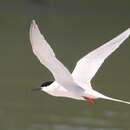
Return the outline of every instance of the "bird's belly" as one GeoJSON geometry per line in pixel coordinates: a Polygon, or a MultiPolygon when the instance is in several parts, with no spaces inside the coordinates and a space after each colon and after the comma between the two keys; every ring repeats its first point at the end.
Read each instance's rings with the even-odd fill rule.
{"type": "Polygon", "coordinates": [[[83,96],[77,95],[73,95],[75,94],[71,93],[62,87],[59,88],[54,90],[48,93],[51,95],[58,97],[65,97],[74,99],[79,100],[85,100],[81,97],[83,96]]]}
{"type": "Polygon", "coordinates": [[[50,95],[58,97],[65,97],[74,99],[79,100],[84,100],[83,96],[82,98],[83,95],[79,95],[82,93],[78,92],[80,93],[73,93],[66,89],[60,85],[55,81],[55,82],[48,87],[47,86],[46,90],[43,90],[50,95]]]}

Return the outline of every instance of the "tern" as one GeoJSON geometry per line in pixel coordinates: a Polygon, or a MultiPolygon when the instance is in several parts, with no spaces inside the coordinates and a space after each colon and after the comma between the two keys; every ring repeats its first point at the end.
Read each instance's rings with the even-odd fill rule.
{"type": "Polygon", "coordinates": [[[55,54],[51,47],[48,43],[45,38],[41,33],[35,21],[36,20],[32,20],[30,28],[30,40],[33,52],[37,57],[41,63],[42,64],[51,72],[54,77],[55,81],[50,81],[42,83],[42,85],[38,88],[33,89],[36,90],[40,90],[45,92],[53,96],[70,98],[78,100],[86,100],[90,103],[93,104],[95,103],[95,99],[100,99],[98,98],[105,99],[115,101],[123,103],[130,104],[130,102],[125,101],[109,97],[93,89],[91,85],[91,81],[100,67],[104,62],[105,59],[112,53],[129,37],[130,33],[130,28],[129,28],[125,31],[119,35],[93,51],[86,55],[77,62],[76,66],[71,74],[69,70],[57,59],[55,54]]]}

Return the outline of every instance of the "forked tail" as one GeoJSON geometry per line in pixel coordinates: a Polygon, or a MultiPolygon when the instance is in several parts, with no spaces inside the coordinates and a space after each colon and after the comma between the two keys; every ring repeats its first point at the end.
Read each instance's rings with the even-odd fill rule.
{"type": "Polygon", "coordinates": [[[130,104],[130,102],[124,101],[122,100],[109,97],[103,95],[103,97],[101,97],[101,98],[114,101],[124,103],[126,104],[130,104]]]}

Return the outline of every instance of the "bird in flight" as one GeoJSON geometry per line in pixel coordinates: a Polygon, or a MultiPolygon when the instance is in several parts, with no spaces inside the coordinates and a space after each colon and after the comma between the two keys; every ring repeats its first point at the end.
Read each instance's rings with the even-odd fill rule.
{"type": "Polygon", "coordinates": [[[42,64],[53,74],[55,81],[50,81],[42,83],[42,85],[38,88],[33,89],[36,90],[40,90],[45,92],[51,95],[59,97],[66,97],[78,100],[87,100],[89,103],[94,104],[96,99],[100,98],[119,102],[123,103],[130,104],[130,102],[125,101],[109,97],[105,95],[100,93],[92,88],[91,83],[92,78],[93,78],[100,67],[103,63],[106,58],[113,52],[129,37],[130,33],[130,28],[129,28],[125,31],[113,39],[109,41],[103,45],[94,50],[88,54],[86,55],[77,62],[76,66],[71,74],[69,70],[57,59],[55,54],[51,47],[48,43],[45,38],[41,33],[34,19],[32,22],[30,28],[30,39],[32,47],[33,52],[37,57],[41,63],[42,64]]]}

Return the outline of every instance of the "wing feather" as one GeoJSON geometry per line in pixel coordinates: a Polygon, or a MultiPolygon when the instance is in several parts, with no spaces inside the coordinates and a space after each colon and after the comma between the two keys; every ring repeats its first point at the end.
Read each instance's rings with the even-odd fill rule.
{"type": "Polygon", "coordinates": [[[32,49],[34,53],[37,57],[41,63],[42,64],[47,68],[50,70],[54,77],[57,82],[61,85],[67,89],[71,91],[75,91],[83,89],[79,87],[78,87],[73,80],[72,76],[68,69],[55,57],[55,54],[50,46],[47,42],[42,34],[41,34],[39,29],[35,21],[33,19],[30,29],[30,39],[32,47],[32,49]]]}
{"type": "MultiPolygon", "coordinates": [[[[106,58],[113,52],[127,39],[130,34],[130,28],[128,29],[116,37],[105,44],[99,47],[88,54],[79,60],[76,65],[72,74],[74,79],[81,82],[86,83],[90,83],[91,80],[94,76],[100,67],[103,63],[106,58]]],[[[89,85],[87,86],[91,88],[91,85],[89,85]]]]}

